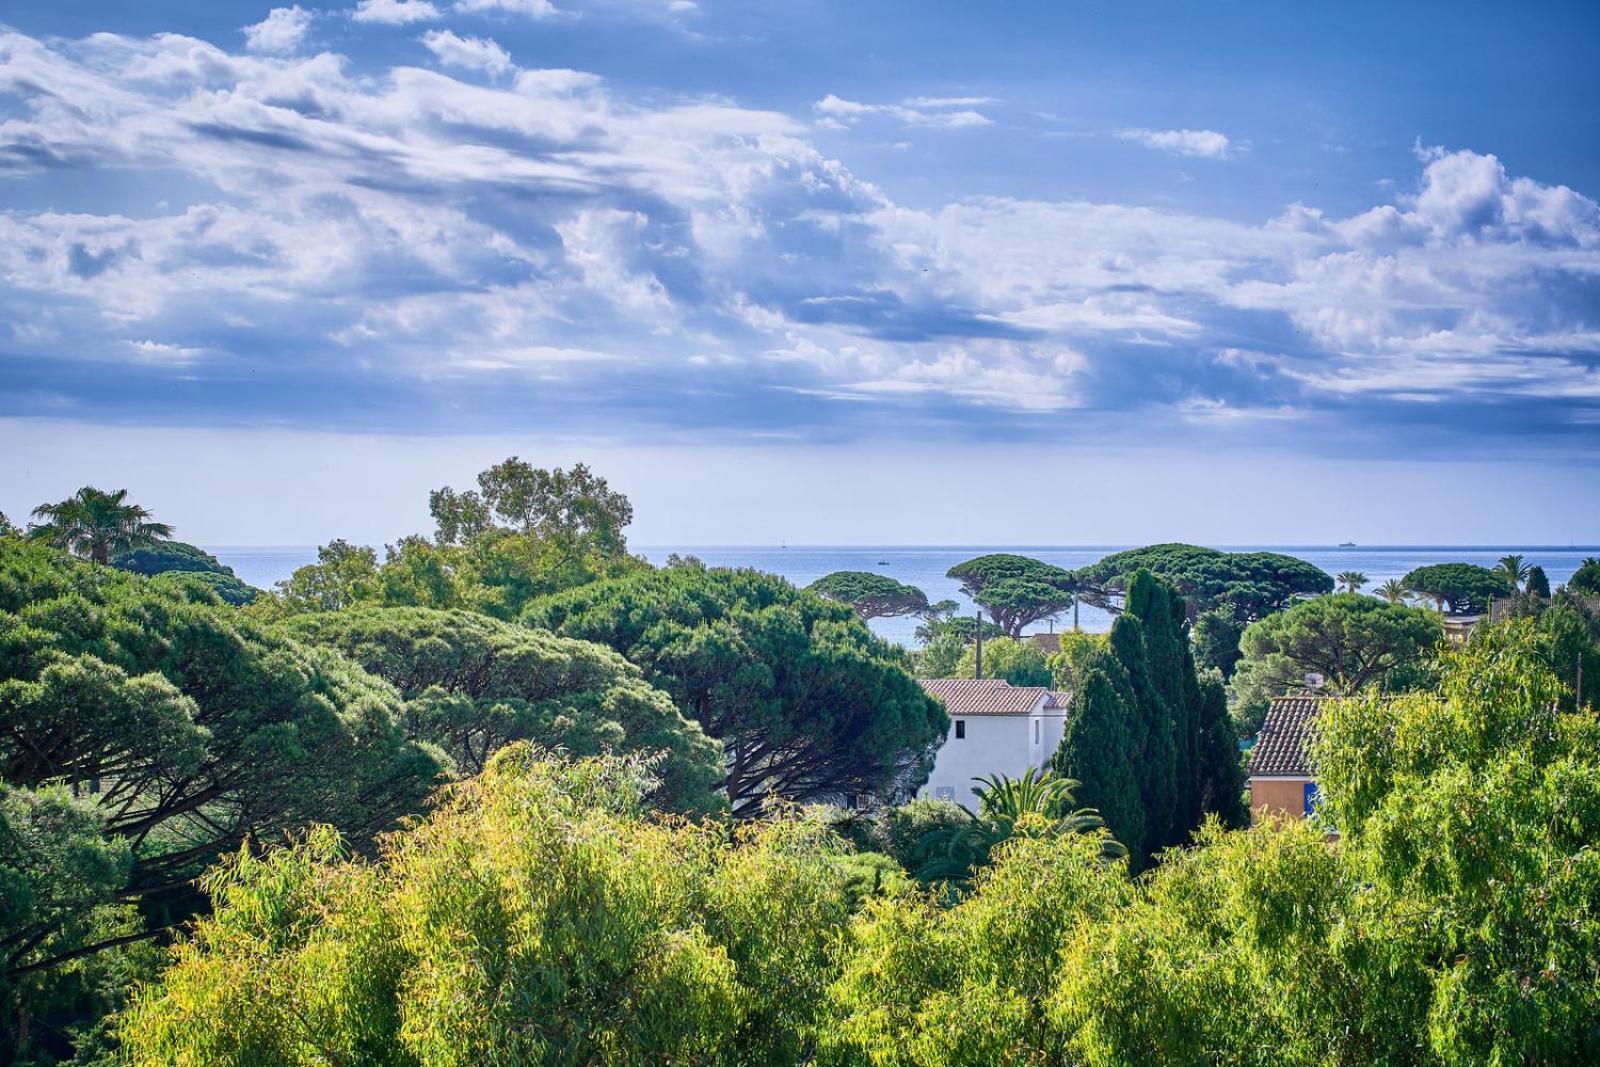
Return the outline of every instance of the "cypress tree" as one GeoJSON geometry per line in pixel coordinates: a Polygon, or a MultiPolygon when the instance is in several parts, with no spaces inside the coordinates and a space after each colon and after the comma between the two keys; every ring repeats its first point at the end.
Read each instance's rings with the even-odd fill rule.
{"type": "Polygon", "coordinates": [[[1137,571],[1129,581],[1124,617],[1135,617],[1142,625],[1150,682],[1162,701],[1167,720],[1166,732],[1170,740],[1150,773],[1164,772],[1168,780],[1157,794],[1163,804],[1161,845],[1182,844],[1199,820],[1201,808],[1198,768],[1197,690],[1194,679],[1193,655],[1188,642],[1184,600],[1175,591],[1145,570],[1137,571]]]}
{"type": "Polygon", "coordinates": [[[1199,682],[1201,803],[1204,811],[1216,813],[1224,824],[1232,828],[1241,828],[1249,824],[1249,810],[1244,798],[1245,780],[1236,731],[1228,711],[1225,686],[1218,673],[1208,671],[1208,676],[1199,682]]]}
{"type": "Polygon", "coordinates": [[[1144,805],[1135,768],[1137,755],[1129,729],[1133,699],[1126,678],[1112,656],[1100,654],[1085,671],[1052,766],[1059,773],[1080,783],[1074,794],[1080,804],[1097,809],[1115,838],[1129,849],[1130,861],[1136,868],[1144,866],[1147,855],[1144,805]]]}
{"type": "Polygon", "coordinates": [[[1165,700],[1154,684],[1148,653],[1147,632],[1137,617],[1125,613],[1114,622],[1108,647],[1126,676],[1131,699],[1126,709],[1131,750],[1135,755],[1135,773],[1144,814],[1146,849],[1151,853],[1171,842],[1177,798],[1174,768],[1174,743],[1172,717],[1165,700]]]}

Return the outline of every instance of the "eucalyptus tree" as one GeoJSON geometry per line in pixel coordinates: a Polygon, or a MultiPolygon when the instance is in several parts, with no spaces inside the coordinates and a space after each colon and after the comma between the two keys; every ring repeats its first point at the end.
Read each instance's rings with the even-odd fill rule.
{"type": "Polygon", "coordinates": [[[128,490],[120,489],[109,492],[85,486],[64,501],[42,504],[33,510],[34,523],[27,536],[106,565],[112,554],[151,544],[172,537],[172,526],[152,521],[149,510],[127,502],[128,490]]]}

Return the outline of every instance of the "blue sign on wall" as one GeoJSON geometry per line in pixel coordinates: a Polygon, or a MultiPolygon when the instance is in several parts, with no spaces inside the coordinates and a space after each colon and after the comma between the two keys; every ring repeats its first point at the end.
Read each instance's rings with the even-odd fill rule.
{"type": "Polygon", "coordinates": [[[1307,782],[1304,786],[1304,800],[1303,815],[1310,816],[1313,812],[1318,793],[1317,783],[1313,782],[1307,782]]]}

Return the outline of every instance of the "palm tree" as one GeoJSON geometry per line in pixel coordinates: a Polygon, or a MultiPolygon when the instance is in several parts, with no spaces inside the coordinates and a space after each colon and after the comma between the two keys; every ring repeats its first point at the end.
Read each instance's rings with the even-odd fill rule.
{"type": "MultiPolygon", "coordinates": [[[[922,880],[956,886],[967,884],[977,871],[988,864],[994,848],[1016,836],[1053,836],[1065,833],[1096,833],[1104,829],[1104,821],[1094,809],[1072,807],[1077,780],[1058,777],[1051,771],[1031,767],[1020,779],[997,775],[973,779],[981,784],[973,789],[979,800],[979,813],[966,812],[969,821],[964,825],[930,832],[921,843],[921,853],[933,857],[916,872],[922,880]]],[[[1100,856],[1106,862],[1127,856],[1127,849],[1108,834],[1102,834],[1100,856]]]]}
{"type": "Polygon", "coordinates": [[[1368,583],[1368,578],[1363,572],[1353,571],[1346,571],[1336,575],[1336,580],[1340,589],[1345,592],[1356,593],[1368,583]]]}
{"type": "Polygon", "coordinates": [[[1518,592],[1527,578],[1531,567],[1525,563],[1523,554],[1509,554],[1499,559],[1496,570],[1501,576],[1507,580],[1513,593],[1518,592]]]}
{"type": "Polygon", "coordinates": [[[127,489],[109,492],[85,486],[68,499],[54,504],[43,504],[34,510],[33,519],[42,520],[29,528],[28,537],[55,545],[105,565],[112,553],[146,545],[172,537],[172,528],[167,524],[148,521],[150,514],[145,508],[126,503],[127,489]]]}
{"type": "Polygon", "coordinates": [[[1392,604],[1399,604],[1404,602],[1409,594],[1404,585],[1396,578],[1390,578],[1376,589],[1376,594],[1392,604]]]}

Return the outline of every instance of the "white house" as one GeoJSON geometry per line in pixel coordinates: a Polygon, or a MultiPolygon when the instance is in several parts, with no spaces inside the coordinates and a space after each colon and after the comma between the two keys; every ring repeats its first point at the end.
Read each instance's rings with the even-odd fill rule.
{"type": "Polygon", "coordinates": [[[1015,687],[1000,679],[931,679],[918,682],[927,692],[943,700],[952,724],[927,783],[917,791],[919,796],[951,800],[975,811],[974,778],[995,775],[1020,777],[1027,769],[1046,767],[1062,739],[1069,702],[1067,696],[1042,687],[1015,687]]]}

